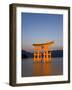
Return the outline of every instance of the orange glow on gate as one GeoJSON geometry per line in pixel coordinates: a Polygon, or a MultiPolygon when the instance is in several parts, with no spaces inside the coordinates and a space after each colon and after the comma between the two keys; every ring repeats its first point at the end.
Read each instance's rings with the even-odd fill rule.
{"type": "Polygon", "coordinates": [[[55,43],[52,41],[48,41],[50,42],[39,44],[33,44],[34,48],[34,59],[32,60],[36,61],[40,61],[43,60],[45,62],[51,61],[51,51],[49,47],[53,44],[55,43]]]}

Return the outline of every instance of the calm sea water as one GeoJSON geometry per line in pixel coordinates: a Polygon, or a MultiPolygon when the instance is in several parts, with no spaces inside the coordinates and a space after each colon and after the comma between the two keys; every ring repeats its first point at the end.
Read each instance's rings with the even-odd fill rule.
{"type": "Polygon", "coordinates": [[[34,63],[32,58],[28,58],[30,59],[22,59],[22,70],[21,68],[22,72],[21,74],[23,78],[24,77],[38,76],[47,76],[50,75],[48,76],[55,75],[62,75],[63,73],[63,58],[52,58],[52,61],[47,63],[42,63],[44,62],[38,63],[34,63]]]}

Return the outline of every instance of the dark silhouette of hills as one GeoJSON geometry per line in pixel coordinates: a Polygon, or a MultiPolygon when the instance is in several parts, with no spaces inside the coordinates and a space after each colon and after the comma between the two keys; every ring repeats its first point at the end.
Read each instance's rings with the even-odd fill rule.
{"type": "Polygon", "coordinates": [[[52,57],[63,57],[63,50],[54,50],[50,53],[52,53],[52,57]]]}
{"type": "Polygon", "coordinates": [[[22,50],[22,58],[33,58],[33,53],[25,51],[26,50],[22,50]]]}
{"type": "MultiPolygon", "coordinates": [[[[52,57],[63,57],[63,50],[55,50],[51,51],[52,55],[52,57]]],[[[22,58],[33,58],[33,53],[25,51],[26,50],[22,50],[22,58]]]]}

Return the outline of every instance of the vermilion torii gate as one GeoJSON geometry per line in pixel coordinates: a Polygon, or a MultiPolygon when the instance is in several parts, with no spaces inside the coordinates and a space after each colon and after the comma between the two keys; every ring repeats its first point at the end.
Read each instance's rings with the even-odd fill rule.
{"type": "Polygon", "coordinates": [[[34,61],[39,61],[43,60],[45,62],[51,61],[51,51],[50,46],[55,43],[52,41],[48,41],[50,42],[39,44],[33,44],[34,48],[34,61]]]}

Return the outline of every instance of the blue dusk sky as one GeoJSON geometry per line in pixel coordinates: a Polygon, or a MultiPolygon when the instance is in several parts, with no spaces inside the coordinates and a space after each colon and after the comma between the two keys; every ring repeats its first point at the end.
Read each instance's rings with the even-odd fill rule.
{"type": "Polygon", "coordinates": [[[45,43],[49,41],[54,41],[55,43],[53,47],[53,49],[57,50],[58,49],[62,48],[63,46],[63,15],[55,14],[47,14],[33,13],[21,13],[21,31],[22,29],[21,34],[21,41],[22,49],[28,51],[33,51],[33,47],[32,44],[35,43],[45,43]]]}

